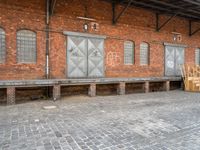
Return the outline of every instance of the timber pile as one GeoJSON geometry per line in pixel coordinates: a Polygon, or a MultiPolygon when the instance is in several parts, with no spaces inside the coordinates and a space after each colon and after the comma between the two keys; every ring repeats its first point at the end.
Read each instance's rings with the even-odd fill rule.
{"type": "Polygon", "coordinates": [[[183,64],[181,71],[182,69],[182,75],[185,87],[185,91],[198,92],[200,92],[200,66],[196,65],[191,65],[185,64],[184,66],[183,64]]]}

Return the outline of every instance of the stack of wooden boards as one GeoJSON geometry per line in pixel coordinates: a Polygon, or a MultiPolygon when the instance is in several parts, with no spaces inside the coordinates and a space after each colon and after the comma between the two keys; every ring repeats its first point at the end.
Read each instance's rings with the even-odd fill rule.
{"type": "Polygon", "coordinates": [[[182,69],[181,68],[182,72],[182,75],[185,87],[185,91],[198,92],[200,92],[200,66],[196,65],[192,64],[194,65],[185,64],[181,67],[182,69]]]}

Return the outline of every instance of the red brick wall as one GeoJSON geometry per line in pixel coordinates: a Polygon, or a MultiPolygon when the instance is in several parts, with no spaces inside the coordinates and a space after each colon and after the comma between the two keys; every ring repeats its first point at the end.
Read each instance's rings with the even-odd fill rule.
{"type": "MultiPolygon", "coordinates": [[[[110,3],[95,0],[90,0],[89,2],[87,15],[90,17],[95,18],[99,24],[99,31],[93,31],[91,30],[88,32],[101,35],[106,35],[107,39],[105,41],[105,64],[106,72],[105,70],[106,77],[132,77],[155,76],[163,76],[164,72],[164,49],[163,42],[174,43],[171,32],[174,31],[178,32],[182,34],[182,40],[179,44],[184,44],[188,46],[185,51],[185,59],[186,63],[194,63],[194,52],[196,47],[200,47],[200,33],[197,34],[191,37],[188,36],[188,21],[182,18],[176,17],[159,32],[155,32],[155,14],[146,10],[135,8],[129,8],[119,20],[116,25],[112,25],[112,8],[110,3]],[[123,64],[123,42],[126,40],[132,40],[135,44],[135,64],[128,66],[123,64]],[[150,43],[150,66],[140,66],[139,61],[140,49],[140,43],[144,41],[150,43]],[[114,54],[116,57],[112,58],[114,54]],[[115,60],[113,64],[112,60],[115,60]]],[[[18,1],[20,0],[0,0],[0,26],[4,28],[6,32],[6,44],[7,52],[5,64],[0,64],[0,80],[9,79],[34,79],[45,78],[45,31],[44,33],[45,25],[45,2],[40,0],[18,1]],[[35,31],[37,34],[37,64],[17,64],[16,59],[16,31],[25,28],[35,31]]],[[[63,31],[72,31],[83,32],[82,26],[85,22],[76,18],[78,16],[84,16],[84,9],[83,2],[79,0],[67,0],[63,1],[58,1],[58,2],[55,8],[54,15],[51,20],[50,27],[52,31],[50,34],[50,78],[66,78],[67,67],[66,60],[66,36],[63,35],[63,31]]],[[[168,17],[164,15],[161,19],[161,23],[168,17]]],[[[118,13],[123,8],[119,7],[117,9],[118,13]]]]}
{"type": "Polygon", "coordinates": [[[6,61],[4,64],[0,64],[0,78],[1,80],[10,79],[35,79],[44,78],[45,72],[44,74],[45,64],[45,36],[44,32],[38,31],[45,28],[44,19],[44,11],[42,6],[39,2],[33,1],[30,3],[27,1],[20,3],[20,1],[14,0],[16,1],[9,0],[4,1],[0,0],[0,27],[1,27],[5,30],[6,34],[6,61]],[[17,61],[16,52],[17,54],[16,47],[16,31],[21,29],[29,29],[33,31],[36,31],[37,35],[37,63],[35,64],[18,64],[17,61]]]}

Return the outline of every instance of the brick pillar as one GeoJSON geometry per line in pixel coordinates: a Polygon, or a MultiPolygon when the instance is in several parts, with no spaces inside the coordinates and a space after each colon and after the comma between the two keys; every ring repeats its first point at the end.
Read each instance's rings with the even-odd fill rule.
{"type": "Polygon", "coordinates": [[[170,91],[170,81],[166,81],[164,84],[164,88],[166,91],[170,91]]]}
{"type": "Polygon", "coordinates": [[[125,93],[125,82],[120,82],[118,86],[117,91],[118,95],[124,95],[125,93]]]}
{"type": "Polygon", "coordinates": [[[96,85],[97,84],[93,83],[91,84],[90,84],[88,92],[88,95],[91,97],[95,97],[96,95],[96,85]]]}
{"type": "Polygon", "coordinates": [[[8,87],[7,90],[7,105],[11,105],[15,104],[15,87],[8,87]]]}
{"type": "Polygon", "coordinates": [[[61,92],[60,88],[61,88],[59,84],[55,85],[53,87],[53,99],[56,100],[60,99],[61,97],[61,92]]]}
{"type": "Polygon", "coordinates": [[[144,84],[144,89],[145,93],[149,93],[149,81],[146,81],[144,84]]]}

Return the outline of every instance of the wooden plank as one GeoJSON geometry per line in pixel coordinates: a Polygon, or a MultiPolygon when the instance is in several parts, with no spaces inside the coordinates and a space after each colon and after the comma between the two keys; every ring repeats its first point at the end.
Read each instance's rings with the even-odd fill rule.
{"type": "Polygon", "coordinates": [[[64,85],[82,85],[86,84],[90,85],[91,83],[102,84],[117,84],[121,82],[132,83],[142,83],[147,81],[151,82],[155,82],[172,81],[182,81],[181,77],[149,77],[145,78],[106,78],[88,79],[51,79],[45,80],[47,79],[41,80],[12,80],[4,81],[6,80],[0,81],[0,88],[5,88],[10,86],[23,87],[39,87],[52,86],[57,84],[64,85]]]}

